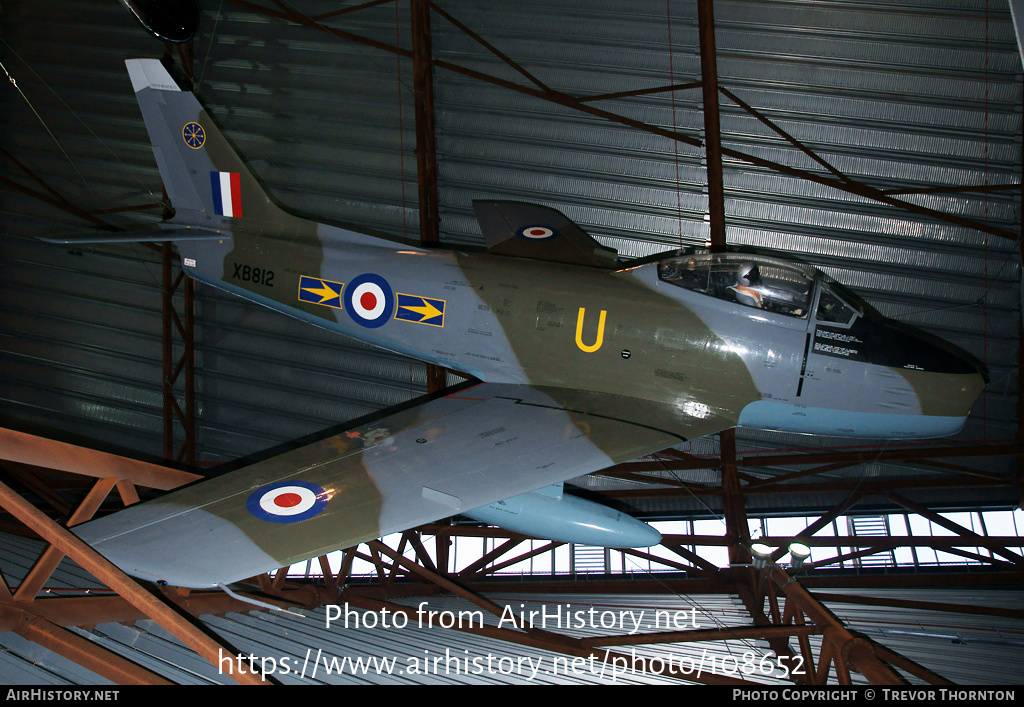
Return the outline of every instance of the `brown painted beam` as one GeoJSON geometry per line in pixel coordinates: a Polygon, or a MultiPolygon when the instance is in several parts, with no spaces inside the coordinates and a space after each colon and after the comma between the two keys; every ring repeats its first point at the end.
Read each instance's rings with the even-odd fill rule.
{"type": "Polygon", "coordinates": [[[496,564],[489,568],[486,573],[492,574],[496,573],[505,568],[514,564],[555,549],[567,543],[556,541],[551,541],[550,543],[519,555],[515,557],[496,564]]]}
{"type": "MultiPolygon", "coordinates": [[[[695,670],[688,673],[675,666],[664,661],[653,661],[646,658],[586,647],[580,640],[545,631],[533,630],[526,632],[482,624],[478,622],[460,621],[451,630],[493,638],[514,644],[537,648],[580,659],[583,665],[596,662],[622,667],[627,666],[630,671],[658,675],[705,684],[719,684],[739,686],[751,686],[755,683],[708,671],[697,674],[695,670]]],[[[404,616],[408,623],[414,624],[422,620],[421,616],[408,607],[383,601],[347,590],[341,597],[351,605],[372,612],[386,611],[404,616]]]]}
{"type": "MultiPolygon", "coordinates": [[[[32,530],[44,538],[94,576],[150,617],[215,666],[225,646],[214,641],[175,610],[151,594],[72,533],[60,527],[4,484],[0,484],[0,505],[32,530]]],[[[244,674],[233,676],[240,682],[251,684],[261,684],[260,678],[244,674]]],[[[229,650],[232,655],[237,651],[229,650]]]]}
{"type": "MultiPolygon", "coordinates": [[[[572,580],[565,578],[538,578],[518,580],[514,583],[501,579],[465,582],[466,588],[477,593],[503,592],[513,588],[517,594],[565,593],[596,594],[736,594],[735,583],[724,577],[681,577],[675,573],[658,573],[653,577],[639,578],[635,575],[593,578],[578,576],[572,580]]],[[[958,572],[947,569],[931,573],[892,571],[880,571],[876,573],[822,572],[801,575],[800,581],[806,587],[813,590],[917,588],[1018,588],[1024,585],[1024,572],[998,570],[958,572]]],[[[437,592],[437,586],[424,582],[409,582],[384,588],[370,584],[352,584],[351,588],[363,595],[380,598],[430,595],[437,592]]]]}
{"type": "Polygon", "coordinates": [[[788,142],[840,179],[848,183],[853,183],[852,179],[838,170],[825,160],[816,154],[801,142],[785,131],[768,118],[724,87],[718,86],[719,91],[763,124],[782,137],[788,142]]]}
{"type": "Polygon", "coordinates": [[[89,640],[51,623],[40,617],[31,617],[19,625],[16,632],[24,638],[52,651],[120,685],[169,685],[173,684],[165,678],[154,673],[89,640]]]}
{"type": "Polygon", "coordinates": [[[712,0],[697,0],[703,106],[705,154],[708,192],[708,210],[710,225],[710,242],[713,251],[723,251],[727,245],[725,217],[722,154],[718,94],[718,80],[713,5],[712,0]]]}
{"type": "MultiPolygon", "coordinates": [[[[15,630],[25,615],[39,616],[56,625],[66,627],[76,626],[85,627],[105,623],[129,623],[149,618],[146,614],[115,593],[105,594],[92,593],[87,596],[48,596],[36,598],[31,604],[17,603],[9,599],[0,599],[0,632],[15,630]]],[[[222,591],[193,591],[185,596],[178,595],[177,588],[161,588],[161,595],[180,609],[197,618],[203,615],[222,615],[233,612],[248,612],[254,608],[252,604],[236,600],[222,591]]],[[[312,607],[309,591],[284,591],[282,597],[271,598],[264,594],[254,596],[245,592],[239,592],[243,596],[247,596],[285,608],[292,606],[312,607]]],[[[317,595],[321,599],[327,599],[325,595],[317,595]]]]}
{"type": "Polygon", "coordinates": [[[840,503],[831,509],[801,531],[796,536],[796,540],[801,542],[813,536],[820,530],[830,524],[834,520],[848,511],[863,499],[863,494],[859,492],[854,492],[840,503]]]}
{"type": "Polygon", "coordinates": [[[543,91],[547,92],[551,89],[531,73],[496,48],[471,29],[459,21],[450,14],[430,0],[425,0],[433,10],[443,17],[514,70],[543,91]]]}
{"type": "MultiPolygon", "coordinates": [[[[763,536],[757,541],[776,547],[783,546],[798,541],[812,547],[877,547],[887,550],[899,547],[927,547],[937,549],[944,549],[952,547],[983,547],[987,548],[1024,546],[1024,538],[1017,536],[982,536],[966,538],[959,536],[930,536],[892,535],[883,537],[863,536],[821,536],[811,537],[797,535],[793,536],[763,536]]],[[[662,545],[688,545],[722,547],[727,546],[728,540],[725,536],[705,535],[687,535],[665,534],[662,545]]]]}
{"type": "Polygon", "coordinates": [[[422,543],[422,537],[420,531],[411,532],[410,541],[415,553],[417,559],[421,565],[434,572],[438,571],[433,561],[430,557],[422,543]]]}
{"type": "Polygon", "coordinates": [[[888,446],[882,448],[832,452],[817,452],[790,454],[746,454],[738,461],[742,467],[751,468],[800,464],[818,464],[842,462],[857,463],[898,460],[907,461],[919,459],[981,457],[996,456],[1005,456],[1024,453],[1024,445],[1016,443],[970,443],[961,445],[913,445],[901,448],[888,446]]]}
{"type": "MultiPolygon", "coordinates": [[[[810,678],[809,683],[815,684],[814,677],[816,673],[814,658],[810,642],[808,635],[798,635],[797,638],[801,656],[804,660],[805,670],[810,678]]],[[[783,623],[791,623],[803,628],[807,625],[802,612],[797,609],[795,603],[791,603],[787,602],[785,609],[792,620],[788,620],[784,614],[783,623]]]]}
{"type": "MultiPolygon", "coordinates": [[[[953,532],[967,540],[966,544],[973,544],[974,539],[982,539],[983,537],[964,527],[899,494],[892,493],[888,496],[894,502],[942,527],[953,532]]],[[[1024,564],[1024,557],[1005,548],[992,548],[993,552],[1016,564],[1024,564]]]]}
{"type": "Polygon", "coordinates": [[[826,473],[849,467],[854,465],[848,462],[838,462],[834,463],[821,465],[808,469],[765,479],[758,479],[750,483],[745,487],[745,491],[751,491],[779,485],[786,483],[794,479],[826,473]]]}
{"type": "MultiPolygon", "coordinates": [[[[958,548],[951,548],[944,551],[950,554],[979,562],[993,565],[1008,569],[1013,567],[1014,563],[996,559],[990,556],[983,555],[958,548]]],[[[999,549],[1004,551],[1004,548],[999,549]]]]}
{"type": "Polygon", "coordinates": [[[349,576],[353,564],[356,557],[355,548],[349,548],[344,551],[343,559],[337,576],[337,582],[342,585],[349,576]]]}
{"type": "Polygon", "coordinates": [[[745,499],[737,473],[735,441],[735,427],[719,433],[722,462],[722,496],[728,544],[730,564],[745,564],[751,562],[749,526],[745,506],[745,499]]]}
{"type": "Polygon", "coordinates": [[[136,487],[130,479],[119,479],[116,484],[116,487],[124,505],[127,506],[132,505],[140,501],[136,487]]]}
{"type": "Polygon", "coordinates": [[[196,458],[194,358],[194,281],[181,271],[174,277],[174,262],[179,259],[172,251],[170,242],[161,244],[162,289],[162,340],[163,456],[166,461],[183,462],[189,466],[195,466],[196,458]],[[175,450],[175,421],[182,427],[183,438],[179,447],[175,450]],[[179,289],[183,297],[181,314],[176,310],[175,296],[179,289]],[[181,353],[176,362],[173,356],[176,341],[180,343],[181,353]],[[183,396],[184,410],[178,403],[178,394],[183,396]]]}
{"type": "MultiPolygon", "coordinates": [[[[776,624],[763,611],[764,602],[763,597],[755,589],[757,585],[757,573],[749,567],[737,568],[733,571],[723,570],[722,575],[732,575],[735,583],[735,590],[751,617],[755,625],[767,631],[776,624]]],[[[780,665],[786,668],[788,676],[796,682],[807,684],[809,680],[807,673],[799,671],[800,663],[789,644],[788,635],[774,635],[766,632],[765,639],[776,655],[780,665]]]]}
{"type": "MultiPolygon", "coordinates": [[[[461,570],[458,574],[461,580],[470,576],[487,574],[487,565],[505,554],[509,552],[526,540],[522,538],[511,538],[483,555],[477,560],[461,570]]],[[[514,562],[521,561],[521,557],[513,558],[514,562]]],[[[494,572],[493,567],[490,571],[494,572]]]]}
{"type": "Polygon", "coordinates": [[[318,22],[338,16],[358,11],[363,9],[377,6],[383,4],[390,4],[395,0],[372,0],[359,5],[347,7],[315,16],[313,19],[318,22]]]}
{"type": "Polygon", "coordinates": [[[1024,619],[1024,610],[961,604],[892,598],[816,592],[814,596],[820,601],[825,602],[901,608],[917,610],[1004,617],[1005,618],[1024,619]]]}
{"type": "MultiPolygon", "coordinates": [[[[31,602],[52,574],[65,555],[52,545],[49,545],[22,581],[14,594],[14,600],[20,602],[31,602]]],[[[69,528],[92,518],[96,511],[114,487],[117,480],[115,476],[96,481],[93,487],[73,513],[68,521],[69,528]]]]}
{"type": "Polygon", "coordinates": [[[62,197],[53,197],[33,190],[5,177],[0,177],[1,184],[72,214],[90,222],[93,226],[106,231],[116,231],[120,229],[97,218],[90,213],[72,204],[62,197]]]}
{"type": "MultiPolygon", "coordinates": [[[[514,91],[569,107],[589,115],[698,147],[702,146],[702,141],[684,133],[666,129],[586,105],[580,100],[570,95],[533,86],[525,86],[444,60],[434,60],[433,65],[440,68],[514,91]]],[[[413,51],[317,23],[311,18],[296,12],[270,9],[245,0],[227,0],[233,5],[288,21],[327,33],[340,39],[344,39],[409,58],[413,56],[413,51]]]]}
{"type": "Polygon", "coordinates": [[[910,188],[890,189],[882,190],[886,195],[932,194],[973,192],[975,193],[985,193],[997,191],[1004,191],[1019,190],[1022,185],[1020,184],[1007,183],[1005,184],[968,185],[966,186],[950,186],[919,188],[910,188]]]}
{"type": "Polygon", "coordinates": [[[866,549],[847,553],[815,562],[804,564],[801,571],[804,572],[850,561],[888,551],[885,547],[873,546],[866,549]]]}
{"type": "MultiPolygon", "coordinates": [[[[431,3],[427,0],[410,0],[413,71],[417,174],[420,244],[427,248],[440,246],[440,223],[434,99],[432,37],[430,17],[431,3]]],[[[434,364],[426,364],[427,394],[438,392],[446,387],[447,373],[445,368],[434,364]]]]}
{"type": "Polygon", "coordinates": [[[816,626],[779,625],[771,626],[738,627],[722,629],[694,629],[682,631],[671,631],[626,635],[602,636],[582,639],[581,644],[586,647],[640,645],[664,643],[680,643],[734,640],[766,640],[772,638],[780,638],[784,639],[797,636],[820,635],[824,630],[816,626]]]}
{"type": "Polygon", "coordinates": [[[440,246],[435,124],[432,43],[429,0],[411,0],[411,30],[412,34],[414,95],[419,206],[420,242],[427,247],[440,246]]]}
{"type": "Polygon", "coordinates": [[[722,155],[795,178],[805,180],[899,208],[909,212],[1015,241],[1018,237],[1014,232],[977,221],[942,212],[888,196],[881,190],[858,183],[852,183],[793,167],[745,153],[735,149],[722,147],[722,155]]]}
{"type": "MultiPolygon", "coordinates": [[[[1016,233],[980,222],[941,212],[887,195],[884,191],[858,183],[850,183],[835,177],[827,177],[722,146],[720,150],[722,156],[850,193],[927,217],[1016,241],[1016,233]]],[[[686,134],[590,107],[582,99],[538,86],[525,86],[443,60],[434,60],[434,66],[514,91],[572,108],[580,112],[697,147],[702,147],[702,141],[686,134]]],[[[231,4],[330,34],[335,37],[374,47],[401,56],[412,57],[412,52],[396,45],[392,45],[318,23],[315,19],[289,9],[274,10],[245,0],[228,0],[231,4]]],[[[710,9],[712,0],[699,0],[698,9],[705,2],[710,9]]],[[[706,82],[702,81],[702,89],[707,91],[706,82]]],[[[718,90],[714,90],[716,106],[718,90]]],[[[713,17],[709,24],[713,30],[713,17]]],[[[715,210],[718,205],[708,205],[715,210]]],[[[707,43],[702,38],[702,46],[707,43]]]]}
{"type": "Polygon", "coordinates": [[[954,464],[926,459],[924,460],[917,460],[917,463],[930,468],[940,469],[953,475],[957,475],[965,477],[985,479],[991,481],[1003,481],[1007,478],[1003,475],[987,472],[975,469],[958,464],[954,464]]]}
{"type": "MultiPolygon", "coordinates": [[[[891,535],[886,537],[854,536],[764,536],[758,540],[772,546],[787,545],[798,540],[811,547],[864,547],[877,546],[887,550],[897,547],[927,547],[937,549],[945,549],[951,547],[1024,547],[1024,538],[1017,536],[981,536],[965,538],[958,536],[931,536],[891,535]]],[[[726,547],[729,541],[725,535],[685,534],[663,534],[662,546],[674,551],[680,546],[695,546],[726,547]]],[[[465,526],[451,526],[445,528],[445,537],[463,537],[503,539],[525,537],[509,531],[493,527],[465,526]]]]}
{"type": "MultiPolygon", "coordinates": [[[[746,497],[836,493],[847,494],[854,491],[861,491],[866,496],[875,495],[884,496],[893,490],[923,490],[964,489],[965,485],[962,478],[951,478],[919,477],[921,478],[866,479],[803,484],[789,484],[776,487],[745,490],[746,497]]],[[[599,494],[607,499],[618,500],[651,499],[690,499],[694,497],[716,497],[722,494],[720,489],[702,491],[654,488],[625,490],[605,490],[599,494]]],[[[970,488],[1016,488],[1016,480],[1008,478],[1001,482],[978,480],[969,484],[970,488]]]]}
{"type": "MultiPolygon", "coordinates": [[[[701,570],[696,566],[692,564],[686,564],[638,550],[632,549],[621,549],[622,554],[675,569],[684,572],[700,572],[701,570]]],[[[682,548],[666,548],[676,552],[682,548]]]]}
{"type": "Polygon", "coordinates": [[[74,509],[73,505],[65,499],[61,492],[71,490],[66,488],[57,490],[52,470],[5,460],[0,467],[10,478],[16,481],[28,491],[63,517],[70,516],[74,509]]]}
{"type": "Polygon", "coordinates": [[[849,677],[845,666],[849,665],[859,671],[873,684],[903,684],[897,674],[877,657],[870,642],[851,633],[846,626],[790,575],[775,565],[767,570],[769,578],[782,590],[788,601],[796,602],[799,609],[817,625],[824,629],[826,642],[831,643],[834,650],[831,657],[836,664],[838,678],[842,684],[849,677]]]}
{"type": "Polygon", "coordinates": [[[339,39],[343,39],[369,46],[391,53],[410,58],[412,57],[412,52],[401,47],[354,34],[340,29],[321,24],[314,18],[289,8],[283,8],[276,10],[245,0],[226,0],[231,4],[251,11],[280,19],[315,30],[324,32],[339,39]]]}
{"type": "MultiPolygon", "coordinates": [[[[719,568],[687,547],[680,543],[670,541],[666,542],[664,535],[662,546],[694,564],[693,570],[706,577],[714,577],[717,573],[719,568]]],[[[722,537],[723,545],[728,545],[730,539],[722,537]]]]}
{"type": "MultiPolygon", "coordinates": [[[[1016,437],[1018,444],[1024,445],[1024,376],[1020,375],[1020,371],[1024,371],[1024,322],[1018,322],[1018,382],[1016,411],[1017,415],[1017,432],[1016,437]]],[[[1018,508],[1024,509],[1024,451],[1016,455],[1016,482],[1018,490],[1018,508]]],[[[1022,194],[1020,198],[1024,199],[1024,164],[1022,164],[1022,194]]],[[[1024,241],[1019,247],[1020,256],[1024,259],[1024,241]]]]}
{"type": "Polygon", "coordinates": [[[109,453],[93,450],[8,429],[0,429],[0,458],[36,466],[100,478],[114,476],[120,479],[129,479],[136,485],[161,490],[169,490],[203,477],[198,475],[109,453]]]}
{"type": "Polygon", "coordinates": [[[460,583],[429,570],[407,559],[379,540],[367,543],[373,550],[389,556],[395,563],[400,564],[411,572],[420,576],[432,583],[465,599],[488,612],[498,616],[502,614],[502,607],[487,599],[481,595],[468,589],[460,583]]]}
{"type": "Polygon", "coordinates": [[[879,658],[893,666],[901,669],[933,685],[953,685],[954,683],[913,661],[885,646],[875,644],[874,649],[879,658]]]}
{"type": "Polygon", "coordinates": [[[599,94],[581,97],[578,100],[583,103],[604,100],[609,100],[628,97],[631,97],[698,88],[702,86],[702,82],[693,82],[681,83],[664,86],[611,93],[599,94]]]}
{"type": "MultiPolygon", "coordinates": [[[[851,450],[786,453],[751,453],[738,456],[737,463],[739,467],[747,469],[840,463],[853,464],[881,461],[912,461],[916,459],[958,458],[1024,455],[1024,442],[999,442],[995,443],[970,443],[958,445],[909,445],[904,447],[892,446],[851,450]]],[[[619,470],[637,472],[648,471],[717,469],[722,463],[720,457],[699,457],[691,455],[688,459],[668,460],[664,459],[627,462],[610,467],[600,473],[613,473],[619,470]]]]}

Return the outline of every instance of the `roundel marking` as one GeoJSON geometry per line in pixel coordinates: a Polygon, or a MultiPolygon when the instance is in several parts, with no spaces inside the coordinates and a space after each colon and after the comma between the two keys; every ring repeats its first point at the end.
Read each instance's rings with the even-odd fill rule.
{"type": "Polygon", "coordinates": [[[313,482],[299,481],[286,481],[271,484],[261,487],[249,495],[246,505],[250,513],[261,520],[277,523],[295,523],[310,519],[320,514],[327,507],[329,495],[323,487],[313,482]]]}
{"type": "Polygon", "coordinates": [[[516,234],[518,237],[530,240],[545,240],[554,238],[559,235],[558,231],[549,227],[537,225],[531,225],[519,229],[516,234]]]}
{"type": "Polygon", "coordinates": [[[384,278],[374,274],[364,274],[352,279],[345,287],[344,300],[344,306],[349,315],[360,325],[369,328],[377,328],[386,323],[391,317],[395,307],[396,298],[394,292],[384,278]]]}
{"type": "Polygon", "coordinates": [[[185,142],[191,149],[200,149],[205,143],[205,132],[201,125],[195,122],[189,122],[183,128],[182,134],[185,142]]]}

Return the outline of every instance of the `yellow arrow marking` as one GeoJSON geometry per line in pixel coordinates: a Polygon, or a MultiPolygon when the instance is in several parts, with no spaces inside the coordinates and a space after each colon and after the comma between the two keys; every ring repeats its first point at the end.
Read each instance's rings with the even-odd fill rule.
{"type": "Polygon", "coordinates": [[[442,311],[429,302],[428,300],[424,299],[424,306],[416,306],[402,305],[402,308],[416,313],[421,315],[421,318],[424,320],[433,318],[442,314],[442,311]]]}
{"type": "Polygon", "coordinates": [[[302,288],[302,290],[321,297],[321,303],[329,299],[335,298],[340,296],[340,293],[333,290],[326,283],[320,282],[324,286],[320,289],[312,288],[302,288]]]}

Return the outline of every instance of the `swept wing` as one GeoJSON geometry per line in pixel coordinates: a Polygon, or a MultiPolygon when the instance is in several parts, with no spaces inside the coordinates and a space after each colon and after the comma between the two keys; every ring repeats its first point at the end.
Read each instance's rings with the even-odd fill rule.
{"type": "MultiPolygon", "coordinates": [[[[467,387],[214,479],[203,481],[74,529],[77,534],[126,571],[141,578],[187,587],[207,587],[238,581],[298,561],[452,515],[600,469],[683,441],[679,419],[665,406],[620,396],[515,385],[485,383],[467,387]]],[[[727,426],[726,421],[711,417],[689,423],[685,438],[696,438],[727,426]]]]}

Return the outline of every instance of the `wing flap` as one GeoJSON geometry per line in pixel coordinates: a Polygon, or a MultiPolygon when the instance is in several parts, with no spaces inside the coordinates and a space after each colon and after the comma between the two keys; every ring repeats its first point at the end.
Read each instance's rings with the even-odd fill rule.
{"type": "Polygon", "coordinates": [[[75,528],[75,532],[124,570],[140,578],[188,587],[208,587],[235,581],[595,471],[712,431],[718,420],[696,426],[653,404],[615,396],[512,385],[479,384],[254,464],[75,528]]]}

